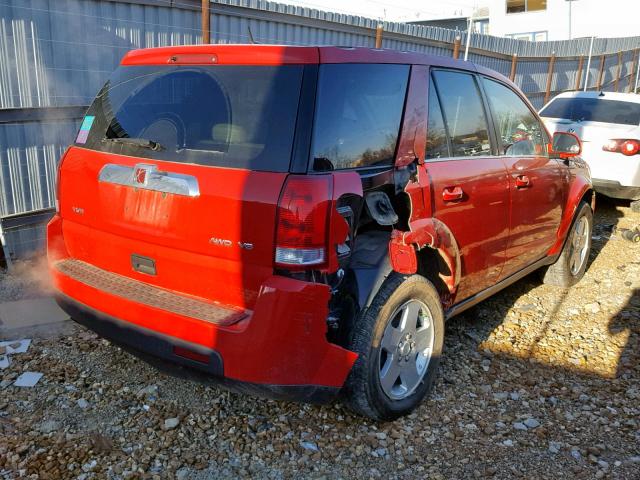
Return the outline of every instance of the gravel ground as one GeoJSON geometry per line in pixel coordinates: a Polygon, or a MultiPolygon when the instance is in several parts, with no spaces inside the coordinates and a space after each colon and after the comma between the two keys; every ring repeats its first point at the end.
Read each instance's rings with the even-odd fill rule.
{"type": "Polygon", "coordinates": [[[0,478],[167,478],[190,479],[249,477],[260,478],[487,478],[640,478],[640,247],[611,234],[612,226],[631,227],[640,223],[640,215],[619,204],[601,199],[597,214],[591,265],[583,281],[568,292],[543,285],[532,275],[448,323],[443,364],[432,396],[414,414],[392,423],[376,424],[353,415],[339,403],[320,407],[258,399],[167,376],[77,326],[73,336],[34,342],[27,353],[15,355],[12,366],[0,372],[0,478]],[[44,377],[34,388],[18,388],[10,384],[23,371],[44,371],[44,377]]]}

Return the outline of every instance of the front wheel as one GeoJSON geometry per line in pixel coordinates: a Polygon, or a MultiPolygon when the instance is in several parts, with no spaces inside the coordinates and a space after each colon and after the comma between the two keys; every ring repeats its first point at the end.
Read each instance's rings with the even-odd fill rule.
{"type": "Polygon", "coordinates": [[[593,221],[593,214],[589,205],[585,202],[581,202],[578,209],[564,246],[556,262],[548,267],[543,275],[543,282],[549,284],[566,288],[573,286],[584,276],[586,269],[591,248],[591,241],[593,221]]]}
{"type": "Polygon", "coordinates": [[[420,275],[405,276],[394,272],[389,276],[376,295],[370,307],[364,311],[356,321],[350,339],[349,349],[359,354],[346,385],[347,400],[351,408],[358,413],[374,420],[391,420],[411,412],[429,392],[433,384],[442,352],[444,332],[444,317],[438,293],[430,282],[420,275]]]}

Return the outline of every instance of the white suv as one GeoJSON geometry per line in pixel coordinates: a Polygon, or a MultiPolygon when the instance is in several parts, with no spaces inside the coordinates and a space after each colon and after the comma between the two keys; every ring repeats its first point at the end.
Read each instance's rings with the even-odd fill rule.
{"type": "MultiPolygon", "coordinates": [[[[575,133],[583,142],[583,157],[590,167],[595,189],[602,194],[615,198],[634,200],[640,200],[640,95],[628,93],[592,92],[568,92],[555,96],[539,113],[550,132],[561,131],[575,133]]],[[[634,210],[640,207],[640,202],[633,202],[634,210]]]]}

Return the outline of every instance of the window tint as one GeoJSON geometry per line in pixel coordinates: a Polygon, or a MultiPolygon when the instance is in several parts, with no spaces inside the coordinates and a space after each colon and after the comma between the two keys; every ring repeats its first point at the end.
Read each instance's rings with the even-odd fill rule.
{"type": "Polygon", "coordinates": [[[426,148],[426,158],[440,158],[450,156],[446,131],[438,97],[432,82],[429,89],[428,108],[427,143],[426,148]]]}
{"type": "Polygon", "coordinates": [[[218,65],[214,66],[130,66],[118,68],[107,82],[88,111],[76,144],[92,149],[161,160],[267,171],[288,171],[290,161],[302,76],[303,66],[243,66],[218,65]],[[149,149],[149,140],[158,144],[157,148],[149,149]]]}
{"type": "Polygon", "coordinates": [[[546,142],[542,126],[528,107],[517,94],[507,87],[489,79],[483,79],[485,88],[491,107],[500,141],[499,152],[502,155],[516,156],[521,155],[537,155],[546,154],[546,142]]]}
{"type": "Polygon", "coordinates": [[[543,109],[540,113],[541,116],[546,117],[568,119],[575,121],[591,121],[620,124],[637,126],[640,125],[640,103],[601,99],[597,98],[585,98],[576,97],[572,98],[556,98],[543,109]]]}
{"type": "Polygon", "coordinates": [[[434,76],[446,123],[447,128],[452,144],[452,157],[491,155],[487,122],[479,92],[473,76],[462,73],[443,71],[435,71],[434,76]]]}
{"type": "Polygon", "coordinates": [[[402,114],[407,84],[409,69],[406,65],[351,64],[328,64],[320,66],[312,148],[313,170],[318,171],[382,165],[391,165],[393,162],[402,114]]]}

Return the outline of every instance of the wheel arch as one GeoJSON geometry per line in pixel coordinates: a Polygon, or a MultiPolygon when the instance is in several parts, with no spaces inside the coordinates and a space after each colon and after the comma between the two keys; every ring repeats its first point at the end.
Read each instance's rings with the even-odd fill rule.
{"type": "Polygon", "coordinates": [[[585,201],[591,208],[593,212],[595,209],[595,192],[590,181],[581,177],[577,177],[570,189],[567,201],[557,233],[557,240],[548,252],[549,256],[559,254],[563,247],[575,217],[578,208],[582,201],[585,201]]]}
{"type": "Polygon", "coordinates": [[[392,233],[389,249],[390,261],[392,268],[399,273],[410,274],[417,273],[428,279],[437,289],[444,307],[450,306],[453,302],[461,276],[461,254],[456,240],[450,228],[440,220],[432,217],[420,219],[410,222],[411,230],[407,232],[395,230],[392,233]]]}

